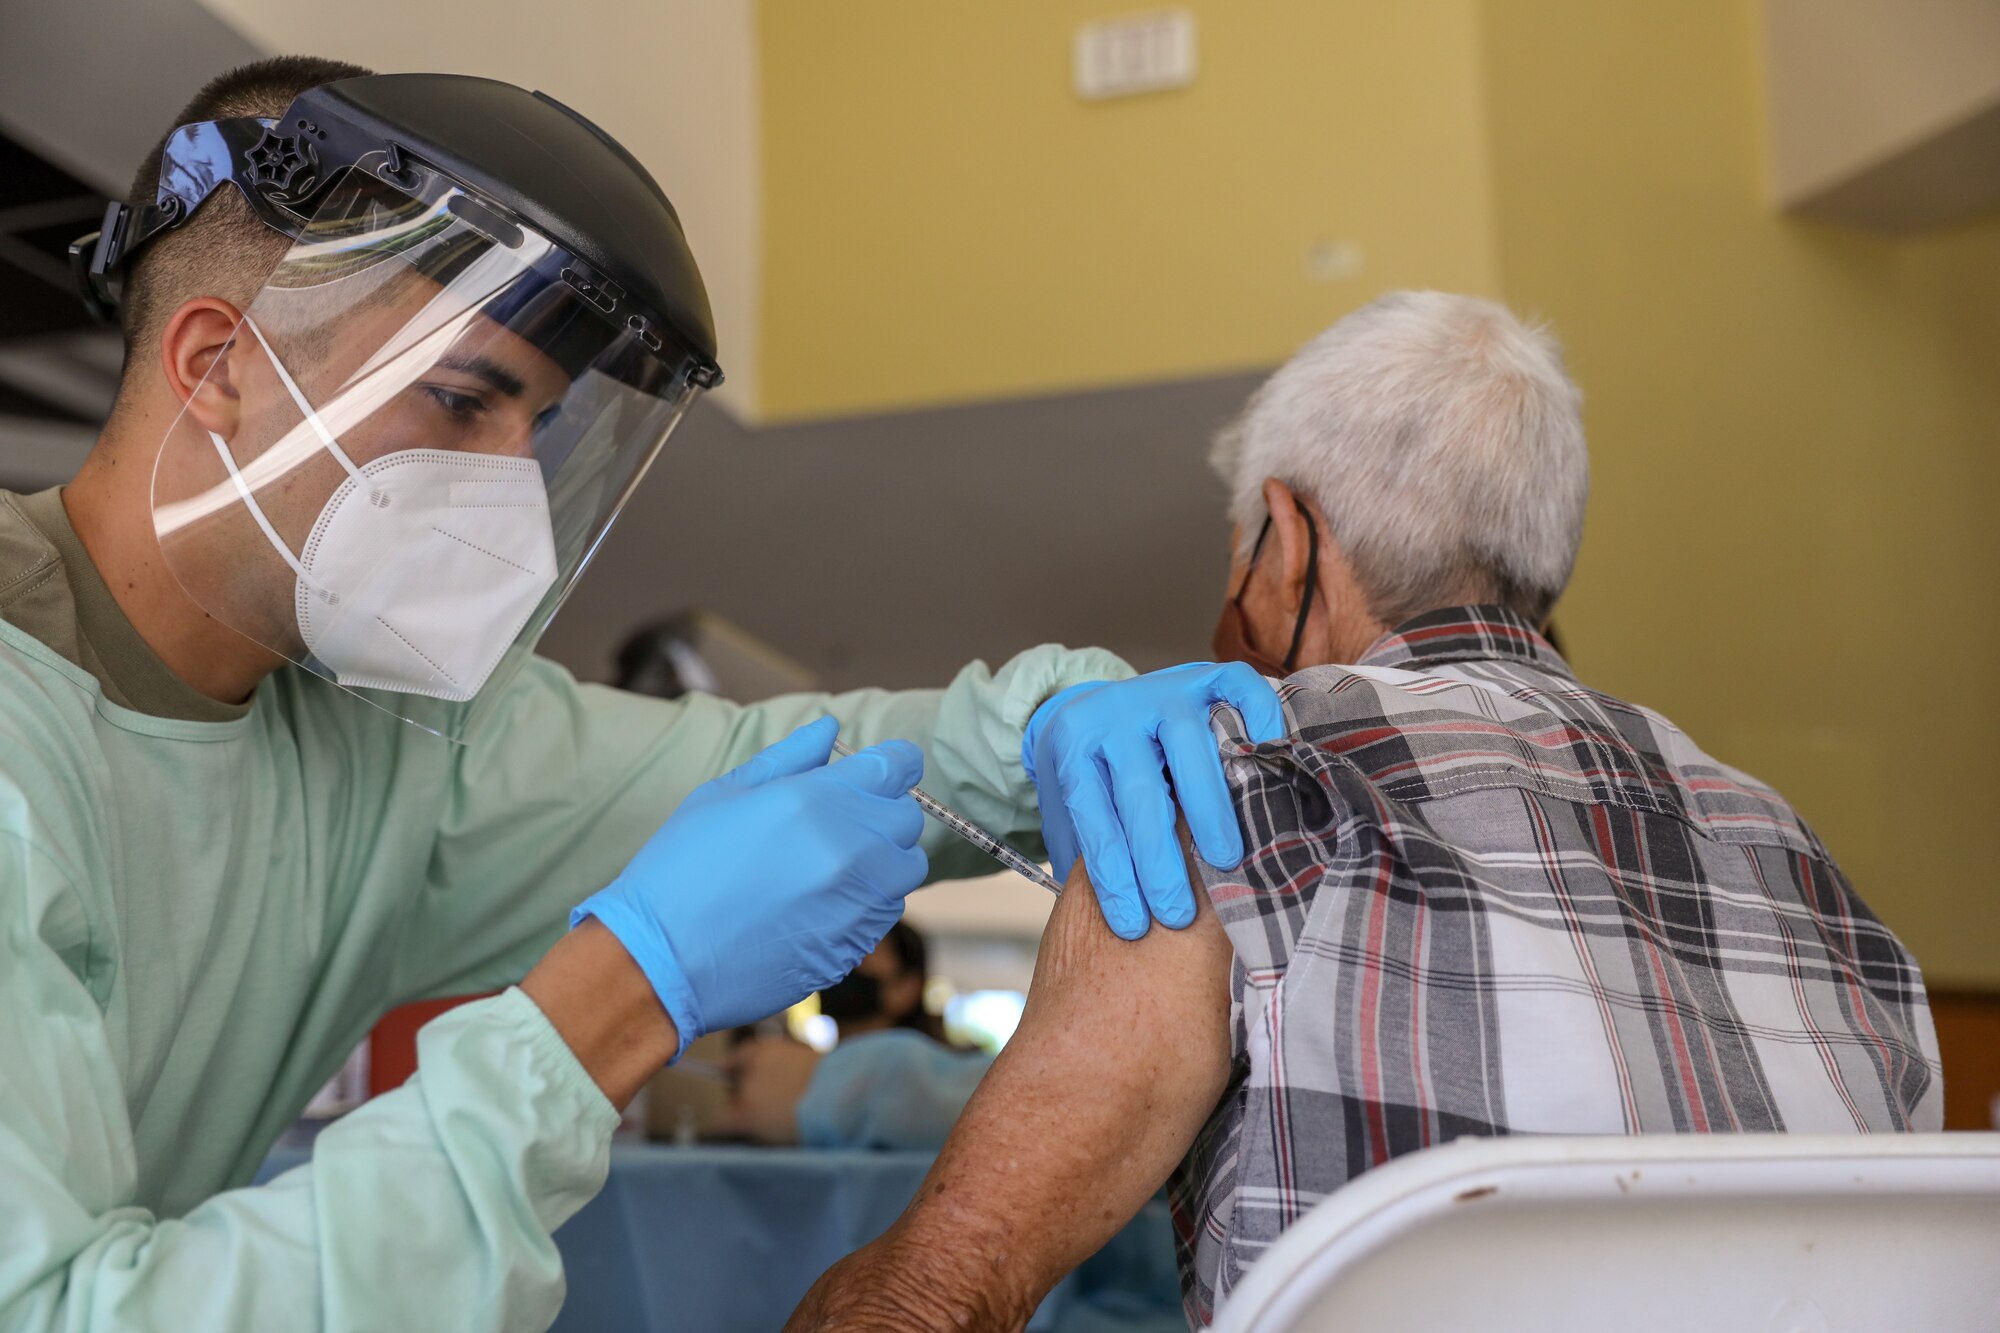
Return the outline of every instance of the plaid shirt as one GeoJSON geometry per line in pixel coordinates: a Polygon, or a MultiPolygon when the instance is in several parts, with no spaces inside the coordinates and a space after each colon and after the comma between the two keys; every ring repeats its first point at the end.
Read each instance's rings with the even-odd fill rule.
{"type": "Polygon", "coordinates": [[[1933,1027],[1915,960],[1862,903],[1818,839],[1773,790],[1708,757],[1662,716],[1586,689],[1526,621],[1496,606],[1428,612],[1377,643],[1357,666],[1304,669],[1281,687],[1291,734],[1274,744],[1250,745],[1230,710],[1215,719],[1250,854],[1235,872],[1200,869],[1236,953],[1231,993],[1235,1064],[1228,1092],[1172,1183],[1179,1256],[1189,1319],[1203,1323],[1275,1236],[1333,1190],[1386,1159],[1469,1134],[1935,1130],[1941,1127],[1941,1082],[1933,1027]]]}

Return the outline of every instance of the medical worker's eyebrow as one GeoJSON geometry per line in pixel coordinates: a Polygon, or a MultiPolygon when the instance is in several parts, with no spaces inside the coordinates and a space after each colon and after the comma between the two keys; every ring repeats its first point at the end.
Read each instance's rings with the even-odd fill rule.
{"type": "Polygon", "coordinates": [[[441,368],[456,371],[484,380],[497,392],[508,397],[519,397],[525,390],[525,382],[492,359],[482,356],[448,356],[437,363],[441,368]]]}

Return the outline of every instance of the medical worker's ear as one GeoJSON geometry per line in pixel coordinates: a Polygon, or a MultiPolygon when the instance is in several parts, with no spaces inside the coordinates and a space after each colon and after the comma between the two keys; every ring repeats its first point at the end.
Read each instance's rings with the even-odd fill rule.
{"type": "Polygon", "coordinates": [[[202,428],[228,438],[234,434],[241,415],[240,390],[231,360],[242,315],[233,305],[219,298],[201,297],[187,301],[172,314],[161,334],[161,366],[170,390],[202,428]]]}

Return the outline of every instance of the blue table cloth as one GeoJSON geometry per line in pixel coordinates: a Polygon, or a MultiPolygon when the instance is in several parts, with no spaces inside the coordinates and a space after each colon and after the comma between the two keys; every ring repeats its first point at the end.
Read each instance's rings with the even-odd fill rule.
{"type": "MultiPolygon", "coordinates": [[[[909,1204],[931,1162],[929,1154],[614,1144],[606,1189],[556,1234],[568,1277],[568,1299],[554,1326],[556,1333],[764,1333],[779,1329],[813,1282],[834,1262],[882,1233],[909,1204]]],[[[1049,1333],[1169,1333],[1183,1329],[1166,1208],[1156,1199],[1114,1241],[1051,1293],[1029,1328],[1049,1333]]],[[[309,1147],[289,1142],[273,1151],[258,1179],[266,1179],[305,1160],[309,1147]]]]}

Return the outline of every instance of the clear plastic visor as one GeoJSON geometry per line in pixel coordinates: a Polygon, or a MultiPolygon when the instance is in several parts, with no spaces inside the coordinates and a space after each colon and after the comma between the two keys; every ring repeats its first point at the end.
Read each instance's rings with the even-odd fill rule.
{"type": "Polygon", "coordinates": [[[460,740],[538,638],[636,484],[699,391],[687,378],[696,361],[669,333],[614,324],[562,277],[568,253],[438,175],[403,189],[355,167],[338,183],[227,337],[216,336],[207,369],[166,436],[153,475],[153,516],[163,556],[177,580],[208,613],[258,646],[424,728],[460,740]]]}

